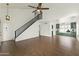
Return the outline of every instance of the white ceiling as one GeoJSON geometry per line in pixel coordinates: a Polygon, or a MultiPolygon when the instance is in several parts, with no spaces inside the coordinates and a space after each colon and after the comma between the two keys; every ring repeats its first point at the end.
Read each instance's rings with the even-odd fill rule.
{"type": "MultiPolygon", "coordinates": [[[[67,8],[71,8],[69,9],[74,8],[79,8],[79,3],[43,3],[43,8],[44,6],[47,7],[52,8],[56,8],[60,9],[65,8],[66,9],[67,8]]],[[[10,5],[8,6],[12,7],[16,7],[18,8],[21,7],[19,8],[23,7],[28,8],[28,5],[37,6],[39,4],[35,3],[9,3],[10,5]]],[[[4,3],[0,3],[0,4],[2,7],[6,7],[6,4],[4,3]]]]}
{"type": "MultiPolygon", "coordinates": [[[[9,8],[19,8],[30,9],[28,6],[29,5],[37,6],[37,4],[35,3],[9,3],[9,8]]],[[[6,3],[1,3],[3,4],[0,4],[2,8],[6,8],[6,6],[7,8],[6,3]]],[[[32,8],[31,7],[31,9],[32,9],[32,8]]]]}
{"type": "Polygon", "coordinates": [[[51,20],[52,18],[52,20],[55,19],[55,20],[58,19],[72,15],[74,16],[78,14],[79,16],[79,3],[48,3],[50,4],[45,4],[43,5],[50,8],[49,11],[45,12],[44,11],[44,15],[45,17],[43,18],[51,20]]]}

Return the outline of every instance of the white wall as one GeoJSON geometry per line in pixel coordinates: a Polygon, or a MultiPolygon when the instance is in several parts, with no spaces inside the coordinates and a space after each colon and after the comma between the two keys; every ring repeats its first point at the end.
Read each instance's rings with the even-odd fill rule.
{"type": "MultiPolygon", "coordinates": [[[[1,20],[1,15],[3,15],[1,14],[1,6],[0,6],[0,42],[3,40],[3,35],[2,34],[3,33],[3,30],[2,30],[2,20],[1,20]]],[[[0,4],[1,5],[1,4],[0,4]]]]}
{"type": "Polygon", "coordinates": [[[43,21],[45,20],[41,21],[40,26],[41,30],[40,28],[41,34],[41,35],[46,36],[52,36],[52,32],[53,30],[53,35],[56,35],[56,23],[58,22],[55,22],[51,21],[53,22],[47,21],[43,21]],[[53,24],[53,28],[52,30],[52,26],[53,24]]]}
{"type": "Polygon", "coordinates": [[[45,36],[50,36],[51,35],[50,28],[50,23],[47,21],[41,21],[40,24],[40,35],[45,36]]]}
{"type": "Polygon", "coordinates": [[[77,31],[76,29],[77,33],[76,32],[77,36],[76,35],[78,42],[79,40],[79,15],[76,22],[77,24],[77,31]]]}

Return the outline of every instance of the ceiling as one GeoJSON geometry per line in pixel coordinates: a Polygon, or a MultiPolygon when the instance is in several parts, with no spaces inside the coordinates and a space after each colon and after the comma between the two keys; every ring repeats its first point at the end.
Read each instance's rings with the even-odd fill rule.
{"type": "Polygon", "coordinates": [[[53,20],[57,20],[65,17],[72,16],[78,16],[79,14],[79,3],[48,3],[50,4],[45,4],[43,5],[50,8],[50,10],[46,12],[44,12],[44,17],[45,15],[44,19],[53,20]]]}
{"type": "MultiPolygon", "coordinates": [[[[43,6],[41,7],[49,7],[51,9],[44,11],[43,10],[44,15],[44,19],[48,19],[51,18],[55,19],[59,19],[63,17],[67,16],[71,14],[79,14],[79,3],[43,3],[43,6]]],[[[34,9],[27,6],[29,5],[36,6],[37,6],[37,3],[10,3],[9,8],[19,8],[24,9],[22,8],[27,9],[34,9]]],[[[4,3],[0,4],[0,5],[2,8],[6,8],[6,4],[4,3]]]]}
{"type": "MultiPolygon", "coordinates": [[[[64,9],[68,8],[72,9],[70,8],[79,9],[79,3],[43,3],[43,7],[55,8],[59,9],[66,8],[64,9]]],[[[37,6],[39,4],[35,3],[8,3],[10,4],[9,7],[14,8],[12,7],[20,8],[25,7],[23,8],[28,8],[28,5],[37,6]]],[[[0,4],[2,7],[6,7],[6,4],[4,3],[0,3],[0,4]]]]}

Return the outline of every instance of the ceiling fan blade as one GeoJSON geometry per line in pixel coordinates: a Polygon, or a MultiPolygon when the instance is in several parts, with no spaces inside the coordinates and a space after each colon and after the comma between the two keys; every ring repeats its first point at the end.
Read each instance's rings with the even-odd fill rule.
{"type": "Polygon", "coordinates": [[[35,8],[36,8],[36,7],[29,5],[28,6],[28,7],[35,8]]]}
{"type": "Polygon", "coordinates": [[[38,10],[34,10],[32,13],[36,12],[38,10]]]}
{"type": "Polygon", "coordinates": [[[41,8],[42,4],[43,3],[39,3],[38,6],[38,8],[41,8]]]}
{"type": "Polygon", "coordinates": [[[50,8],[39,8],[42,10],[48,10],[50,8]]]}

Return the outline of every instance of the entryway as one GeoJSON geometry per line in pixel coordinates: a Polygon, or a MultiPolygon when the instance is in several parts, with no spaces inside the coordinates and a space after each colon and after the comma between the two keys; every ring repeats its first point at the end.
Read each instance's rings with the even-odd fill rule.
{"type": "Polygon", "coordinates": [[[76,22],[72,22],[70,23],[66,23],[56,24],[56,30],[57,28],[56,35],[61,35],[65,36],[76,37],[76,22]]]}

